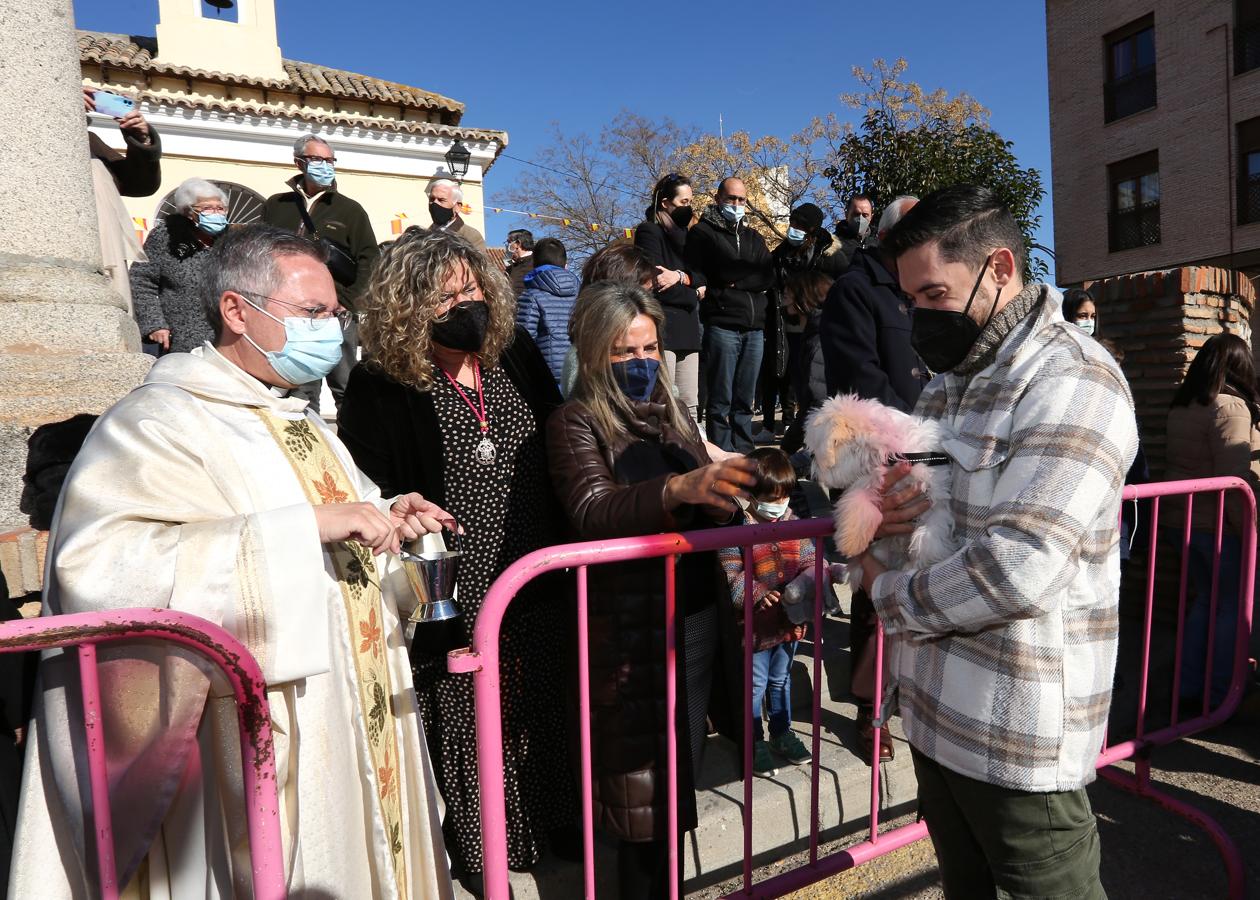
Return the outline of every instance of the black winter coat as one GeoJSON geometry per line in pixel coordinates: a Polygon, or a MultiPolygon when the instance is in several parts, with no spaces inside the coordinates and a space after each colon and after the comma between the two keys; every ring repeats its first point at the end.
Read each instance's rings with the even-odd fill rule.
{"type": "Polygon", "coordinates": [[[706,282],[701,272],[689,270],[685,252],[688,231],[682,228],[668,231],[657,222],[645,221],[635,231],[634,242],[645,254],[653,265],[686,272],[693,284],[689,285],[680,282],[664,291],[655,291],[655,297],[662,305],[667,319],[663,339],[665,349],[674,352],[694,352],[700,349],[700,326],[698,288],[706,282]]]}
{"type": "Polygon", "coordinates": [[[206,317],[201,298],[201,279],[211,246],[202,240],[200,229],[184,215],[172,212],[158,220],[143,244],[147,261],[134,263],[128,272],[133,302],[133,314],[143,338],[162,328],[170,330],[170,352],[187,352],[213,339],[213,329],[206,317]]]}
{"type": "MultiPolygon", "coordinates": [[[[309,214],[319,237],[328,239],[346,248],[357,264],[356,282],[348,286],[336,283],[339,304],[348,309],[354,309],[357,300],[365,289],[379,254],[379,247],[367,213],[359,203],[339,193],[334,183],[311,204],[309,214]]],[[[294,232],[304,233],[304,225],[301,213],[304,198],[298,185],[303,176],[299,175],[289,181],[290,190],[270,196],[265,202],[261,218],[264,223],[294,232]]]]}
{"type": "Polygon", "coordinates": [[[848,268],[848,261],[842,250],[840,241],[827,232],[819,230],[814,241],[808,244],[794,245],[786,241],[779,244],[772,253],[777,288],[781,291],[790,277],[796,273],[817,270],[835,279],[848,268]]]}
{"type": "Polygon", "coordinates": [[[89,152],[91,158],[100,159],[109,171],[121,196],[136,197],[146,197],[155,194],[161,185],[161,169],[160,162],[162,153],[160,137],[156,129],[150,124],[148,143],[141,143],[137,133],[131,130],[121,130],[126,148],[125,154],[110,147],[96,135],[89,132],[89,152]]]}
{"type": "Polygon", "coordinates": [[[707,283],[706,297],[701,305],[701,318],[705,325],[740,330],[761,330],[765,324],[767,292],[774,284],[772,260],[764,239],[742,219],[737,225],[725,219],[714,204],[706,208],[699,221],[689,230],[686,246],[687,270],[701,272],[707,283]]]}
{"type": "Polygon", "coordinates": [[[824,302],[820,324],[820,344],[825,367],[827,396],[852,392],[863,398],[874,399],[906,412],[912,410],[928,377],[927,367],[920,361],[911,344],[912,309],[899,288],[897,281],[882,263],[876,251],[860,250],[854,256],[850,269],[836,281],[824,302]]]}
{"type": "MultiPolygon", "coordinates": [[[[660,558],[591,567],[588,574],[594,819],[606,831],[630,841],[661,840],[667,836],[666,792],[665,624],[663,562],[660,558]]],[[[662,492],[669,475],[689,471],[708,462],[704,446],[693,424],[682,434],[661,423],[664,406],[658,403],[635,403],[636,419],[627,423],[630,434],[616,441],[605,440],[583,402],[571,400],[558,410],[548,424],[548,454],[552,477],[576,539],[591,540],[654,533],[691,527],[696,511],[686,506],[671,516],[664,508],[662,492]]],[[[692,828],[696,820],[693,768],[689,750],[682,617],[716,600],[716,557],[712,554],[685,554],[676,566],[678,687],[676,719],[680,829],[692,828]]]]}

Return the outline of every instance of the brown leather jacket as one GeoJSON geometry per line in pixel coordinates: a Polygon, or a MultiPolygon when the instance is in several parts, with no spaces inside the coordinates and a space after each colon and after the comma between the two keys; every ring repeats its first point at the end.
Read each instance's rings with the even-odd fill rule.
{"type": "MultiPolygon", "coordinates": [[[[665,652],[664,580],[662,559],[593,566],[588,573],[594,809],[596,823],[616,836],[635,842],[666,837],[665,652]]],[[[572,401],[559,408],[548,422],[548,456],[553,482],[577,540],[605,539],[708,525],[686,506],[672,515],[664,509],[663,490],[668,477],[708,463],[704,445],[694,427],[684,434],[661,422],[665,407],[656,403],[635,404],[635,420],[627,423],[629,433],[611,441],[600,434],[590,413],[581,401],[572,401]]],[[[688,554],[679,559],[676,571],[679,615],[699,609],[716,600],[716,562],[712,554],[688,554]]],[[[692,769],[686,733],[682,630],[679,626],[678,728],[680,827],[694,827],[695,817],[692,769]]]]}

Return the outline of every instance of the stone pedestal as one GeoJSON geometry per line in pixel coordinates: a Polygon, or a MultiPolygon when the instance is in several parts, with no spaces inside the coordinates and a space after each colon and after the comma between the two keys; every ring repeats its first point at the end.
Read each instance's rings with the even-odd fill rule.
{"type": "Polygon", "coordinates": [[[124,303],[101,272],[98,227],[87,152],[87,136],[80,90],[81,81],[70,0],[0,0],[0,132],[8,136],[0,169],[0,385],[0,532],[29,523],[20,506],[28,436],[40,424],[64,420],[78,413],[100,413],[141,381],[152,360],[139,351],[139,335],[124,303]]]}

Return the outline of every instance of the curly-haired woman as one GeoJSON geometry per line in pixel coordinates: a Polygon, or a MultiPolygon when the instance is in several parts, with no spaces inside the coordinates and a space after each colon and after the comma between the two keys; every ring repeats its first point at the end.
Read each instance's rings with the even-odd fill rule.
{"type": "MultiPolygon", "coordinates": [[[[361,308],[361,341],[366,360],[353,371],[339,414],[339,434],[362,470],[387,492],[420,491],[454,515],[466,530],[455,599],[463,615],[448,622],[419,625],[412,651],[415,685],[438,784],[446,804],[444,832],[454,868],[476,892],[482,865],[472,679],[446,673],[445,650],[467,644],[485,592],[505,568],[530,551],[556,543],[561,517],[551,490],[544,444],[544,423],[561,400],[553,377],[537,347],[514,323],[514,300],[506,276],[463,239],[441,232],[406,234],[382,253],[361,308]]],[[[561,645],[569,618],[563,592],[537,581],[514,600],[501,627],[502,685],[509,866],[525,870],[538,860],[549,832],[571,835],[577,807],[568,770],[561,645]]]]}

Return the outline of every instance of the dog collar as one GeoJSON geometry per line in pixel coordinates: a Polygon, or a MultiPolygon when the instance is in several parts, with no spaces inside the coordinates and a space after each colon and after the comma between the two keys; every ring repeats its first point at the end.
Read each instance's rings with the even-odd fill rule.
{"type": "Polygon", "coordinates": [[[891,466],[903,461],[932,467],[946,465],[952,462],[950,457],[942,453],[930,452],[891,454],[885,464],[891,466]]]}

